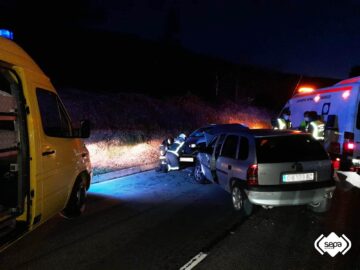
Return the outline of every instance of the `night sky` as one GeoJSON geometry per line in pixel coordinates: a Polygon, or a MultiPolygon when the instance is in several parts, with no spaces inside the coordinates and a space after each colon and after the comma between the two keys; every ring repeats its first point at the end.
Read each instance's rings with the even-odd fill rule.
{"type": "Polygon", "coordinates": [[[6,9],[18,10],[25,5],[26,19],[10,18],[18,23],[28,24],[35,21],[39,22],[38,27],[48,27],[53,23],[62,24],[66,27],[80,26],[87,28],[93,28],[122,33],[129,33],[145,39],[160,41],[171,32],[185,48],[198,53],[219,57],[237,63],[258,65],[283,71],[315,76],[342,78],[347,76],[351,67],[360,64],[360,1],[313,1],[277,0],[273,1],[257,0],[248,1],[230,0],[169,0],[108,0],[74,1],[66,0],[55,3],[51,1],[23,1],[19,0],[9,1],[0,0],[1,15],[6,15],[6,9]],[[45,7],[48,11],[47,15],[40,9],[45,7]]]}
{"type": "Polygon", "coordinates": [[[267,1],[208,0],[178,1],[145,0],[139,1],[117,1],[105,0],[101,2],[106,9],[107,21],[103,27],[123,32],[134,33],[142,37],[150,39],[159,39],[164,34],[168,11],[174,8],[179,19],[179,32],[181,43],[185,47],[197,52],[223,57],[234,62],[255,64],[290,72],[303,73],[309,75],[342,78],[347,76],[351,67],[360,64],[360,1],[267,1]]]}

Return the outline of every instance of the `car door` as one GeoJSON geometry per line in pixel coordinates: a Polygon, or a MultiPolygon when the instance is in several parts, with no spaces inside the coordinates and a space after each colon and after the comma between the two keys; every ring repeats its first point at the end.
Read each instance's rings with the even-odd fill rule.
{"type": "Polygon", "coordinates": [[[212,149],[212,153],[213,154],[209,155],[208,165],[209,163],[209,172],[206,172],[210,175],[209,177],[210,180],[216,183],[218,183],[218,179],[216,173],[216,161],[220,153],[222,145],[224,141],[226,135],[224,134],[222,134],[218,136],[216,140],[213,141],[212,149]]]}
{"type": "Polygon", "coordinates": [[[239,141],[239,136],[237,135],[233,135],[229,134],[231,135],[227,135],[224,142],[219,156],[216,161],[216,172],[219,184],[224,187],[228,186],[229,181],[232,176],[232,169],[236,167],[237,161],[237,157],[239,141]]]}
{"type": "Polygon", "coordinates": [[[211,170],[211,161],[214,151],[218,137],[215,137],[210,143],[208,146],[204,146],[202,151],[200,151],[198,155],[198,159],[199,159],[201,164],[202,170],[205,176],[205,178],[209,180],[209,181],[213,181],[214,180],[213,177],[211,170]]]}
{"type": "Polygon", "coordinates": [[[74,180],[76,157],[74,142],[72,138],[72,130],[70,120],[61,102],[58,97],[54,92],[43,89],[37,88],[36,93],[39,109],[41,129],[40,131],[41,145],[41,171],[38,176],[41,180],[42,192],[42,218],[46,218],[58,212],[64,208],[69,192],[69,187],[74,180]]]}

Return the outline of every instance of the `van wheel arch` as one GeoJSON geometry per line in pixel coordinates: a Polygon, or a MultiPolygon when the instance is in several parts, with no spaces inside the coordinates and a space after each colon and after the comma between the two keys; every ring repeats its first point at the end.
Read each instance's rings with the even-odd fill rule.
{"type": "Polygon", "coordinates": [[[62,215],[67,218],[73,218],[81,215],[85,210],[87,191],[89,189],[90,185],[90,175],[85,171],[81,173],[80,173],[76,179],[73,186],[67,203],[66,206],[62,212],[62,215]]]}

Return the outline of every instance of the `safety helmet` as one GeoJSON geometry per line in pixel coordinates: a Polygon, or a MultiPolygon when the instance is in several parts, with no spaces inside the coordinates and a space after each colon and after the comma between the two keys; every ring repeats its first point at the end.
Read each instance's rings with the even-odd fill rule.
{"type": "Polygon", "coordinates": [[[186,139],[186,135],[183,133],[182,133],[177,137],[182,139],[185,140],[186,139]]]}

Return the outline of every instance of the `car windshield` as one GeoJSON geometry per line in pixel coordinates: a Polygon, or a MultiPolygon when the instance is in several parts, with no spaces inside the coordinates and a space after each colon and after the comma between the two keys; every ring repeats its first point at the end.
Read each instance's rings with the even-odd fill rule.
{"type": "Polygon", "coordinates": [[[201,128],[196,130],[192,133],[191,133],[189,137],[203,137],[205,132],[209,130],[210,129],[212,128],[210,127],[204,127],[206,128],[201,128]]]}
{"type": "Polygon", "coordinates": [[[257,159],[258,163],[270,163],[291,162],[304,161],[325,160],[329,158],[327,154],[320,143],[311,137],[306,135],[298,135],[294,136],[280,136],[272,137],[256,138],[256,147],[257,159]]]}

